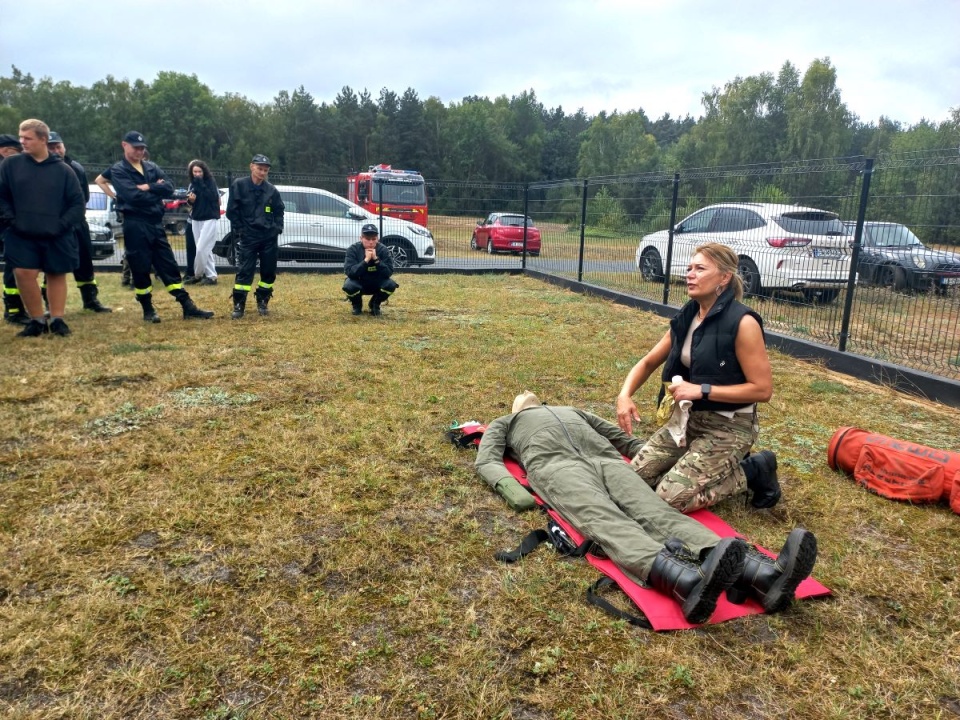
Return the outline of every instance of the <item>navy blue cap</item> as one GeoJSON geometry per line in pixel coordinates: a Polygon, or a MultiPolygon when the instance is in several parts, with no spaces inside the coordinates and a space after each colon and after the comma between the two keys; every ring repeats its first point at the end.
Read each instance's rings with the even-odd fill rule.
{"type": "Polygon", "coordinates": [[[50,131],[47,143],[49,144],[62,143],[63,141],[59,134],[54,131],[50,131]]]}
{"type": "Polygon", "coordinates": [[[361,234],[364,235],[379,235],[379,231],[376,225],[369,223],[362,225],[361,234]]]}
{"type": "Polygon", "coordinates": [[[130,131],[124,136],[123,141],[134,147],[147,147],[147,144],[143,135],[143,134],[137,131],[130,131]]]}
{"type": "Polygon", "coordinates": [[[271,166],[271,163],[268,157],[262,154],[256,154],[251,161],[251,164],[271,166]]]}
{"type": "Polygon", "coordinates": [[[0,134],[0,147],[8,147],[12,146],[22,150],[22,147],[17,137],[9,134],[0,134]]]}

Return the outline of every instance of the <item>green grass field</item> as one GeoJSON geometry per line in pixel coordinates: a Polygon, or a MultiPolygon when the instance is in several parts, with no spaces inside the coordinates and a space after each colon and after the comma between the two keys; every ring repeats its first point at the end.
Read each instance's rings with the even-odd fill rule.
{"type": "MultiPolygon", "coordinates": [[[[627,370],[665,330],[666,320],[517,276],[398,275],[401,287],[381,318],[351,317],[336,276],[279,275],[271,317],[229,321],[231,276],[191,292],[201,307],[218,311],[215,320],[183,322],[172,298],[157,295],[161,325],[143,325],[137,304],[115,274],[100,274],[101,298],[116,309],[112,316],[81,315],[79,295],[70,290],[70,338],[15,339],[7,326],[0,389],[0,716],[17,720],[132,718],[491,718],[533,720],[553,718],[948,718],[960,715],[960,518],[943,506],[913,507],[873,497],[825,465],[826,445],[837,427],[851,425],[957,451],[956,410],[916,400],[774,353],[775,396],[762,410],[761,446],[778,452],[785,498],[771,513],[750,512],[739,499],[718,505],[715,511],[755,541],[777,549],[791,527],[802,524],[818,534],[821,556],[814,574],[836,593],[829,599],[804,602],[777,616],[754,616],[689,632],[655,634],[616,621],[583,600],[597,572],[584,561],[562,559],[545,547],[516,566],[499,565],[492,556],[544,522],[540,514],[516,515],[474,474],[471,451],[457,451],[442,435],[452,421],[487,420],[508,412],[514,394],[530,388],[547,403],[577,405],[612,420],[614,397],[627,370]]],[[[637,393],[653,416],[656,382],[637,393]]]]}

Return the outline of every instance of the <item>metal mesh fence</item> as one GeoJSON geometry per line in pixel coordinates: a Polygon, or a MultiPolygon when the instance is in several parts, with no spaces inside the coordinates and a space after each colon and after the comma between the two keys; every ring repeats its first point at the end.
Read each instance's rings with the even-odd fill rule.
{"type": "MultiPolygon", "coordinates": [[[[684,272],[697,245],[718,241],[736,249],[747,291],[745,302],[759,310],[769,330],[953,379],[960,379],[960,253],[960,157],[952,150],[882,156],[874,160],[853,158],[682,171],[528,184],[426,180],[432,257],[424,256],[426,239],[397,231],[396,241],[410,242],[413,271],[431,268],[450,271],[521,271],[524,267],[678,308],[687,300],[684,272]]],[[[341,268],[343,247],[357,239],[360,218],[349,215],[345,177],[272,173],[269,179],[292,199],[296,187],[320,189],[340,202],[315,201],[301,193],[289,207],[282,243],[296,239],[282,256],[281,268],[333,272],[341,268]],[[328,255],[315,252],[315,246],[334,243],[328,255]]],[[[182,212],[171,211],[168,227],[176,254],[185,265],[186,253],[182,212]]],[[[214,170],[215,180],[222,189],[247,172],[214,170]]],[[[187,175],[168,171],[171,181],[185,189],[187,175]]],[[[119,253],[100,262],[116,266],[119,253]]],[[[91,179],[104,168],[87,167],[91,179]]],[[[230,268],[227,258],[217,258],[224,269],[230,268]]],[[[220,233],[230,232],[223,219],[220,233]]]]}

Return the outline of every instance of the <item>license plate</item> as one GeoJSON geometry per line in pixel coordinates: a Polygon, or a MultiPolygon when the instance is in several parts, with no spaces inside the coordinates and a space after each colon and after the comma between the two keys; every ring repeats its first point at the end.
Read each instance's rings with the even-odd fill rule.
{"type": "Polygon", "coordinates": [[[522,247],[523,244],[522,241],[514,241],[509,244],[513,247],[522,247]]]}
{"type": "Polygon", "coordinates": [[[829,258],[833,259],[842,257],[843,253],[839,248],[813,248],[812,252],[814,258],[829,258]]]}

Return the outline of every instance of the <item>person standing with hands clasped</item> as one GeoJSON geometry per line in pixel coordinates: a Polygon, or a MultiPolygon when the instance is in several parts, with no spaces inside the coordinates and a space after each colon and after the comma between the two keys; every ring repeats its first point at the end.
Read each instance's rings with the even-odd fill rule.
{"type": "Polygon", "coordinates": [[[255,294],[259,315],[264,316],[269,315],[268,304],[272,296],[276,278],[278,251],[278,237],[284,230],[284,204],[279,192],[267,179],[271,164],[265,155],[255,154],[250,165],[251,176],[238,179],[231,185],[226,213],[236,245],[237,271],[232,297],[233,305],[232,319],[241,319],[244,315],[246,302],[258,260],[260,264],[260,280],[255,294]]]}
{"type": "Polygon", "coordinates": [[[747,456],[759,433],[756,403],[769,401],[773,391],[772,373],[764,339],[761,317],[742,302],[743,286],[738,273],[738,255],[727,246],[711,242],[697,248],[686,273],[689,300],[671,321],[669,331],[630,371],[615,402],[620,429],[631,433],[633,421],[640,419],[632,396],[662,364],[662,386],[658,402],[669,392],[676,403],[691,401],[685,445],[680,447],[666,425],[653,435],[631,461],[635,470],[666,502],[684,513],[710,506],[747,488],[752,493],[751,504],[756,508],[772,508],[780,499],[776,454],[768,450],[747,456]]]}
{"type": "Polygon", "coordinates": [[[48,151],[49,127],[39,119],[28,119],[19,125],[19,140],[24,152],[7,158],[0,164],[0,233],[6,229],[4,255],[5,264],[13,267],[17,286],[31,320],[17,335],[21,337],[34,337],[49,333],[60,336],[70,335],[71,331],[64,320],[67,290],[66,274],[76,269],[79,262],[77,240],[74,228],[82,221],[85,213],[85,202],[76,174],[57,156],[48,151]],[[42,270],[46,275],[50,313],[50,324],[46,321],[38,278],[42,270]]]}
{"type": "Polygon", "coordinates": [[[392,256],[387,248],[379,243],[379,233],[375,224],[367,223],[361,228],[361,240],[348,248],[345,259],[345,269],[346,279],[342,288],[351,302],[353,315],[362,315],[362,295],[371,295],[369,306],[371,316],[381,316],[381,304],[388,300],[399,286],[391,277],[394,269],[392,256]]]}
{"type": "Polygon", "coordinates": [[[192,160],[187,167],[190,178],[187,199],[192,207],[190,223],[196,246],[196,254],[194,264],[189,270],[193,271],[192,279],[186,279],[184,283],[198,283],[202,285],[216,285],[218,276],[212,250],[217,238],[216,228],[219,220],[221,203],[219,190],[207,165],[202,160],[192,160]]]}

